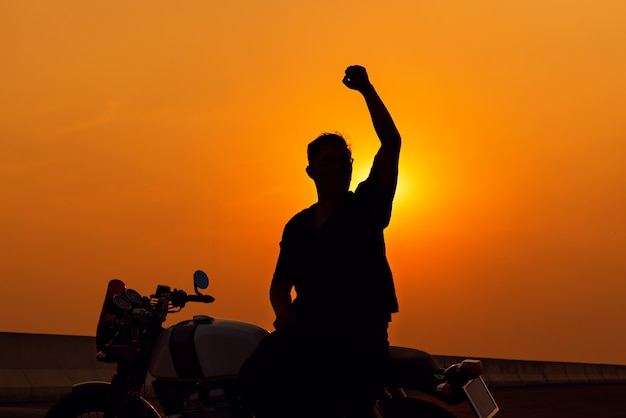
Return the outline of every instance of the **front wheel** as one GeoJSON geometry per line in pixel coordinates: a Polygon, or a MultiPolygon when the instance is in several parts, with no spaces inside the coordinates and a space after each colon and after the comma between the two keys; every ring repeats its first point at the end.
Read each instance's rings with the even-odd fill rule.
{"type": "MultiPolygon", "coordinates": [[[[105,382],[90,382],[77,385],[72,388],[72,392],[57,402],[49,409],[44,418],[100,418],[105,417],[105,412],[110,384],[105,382]]],[[[138,397],[131,400],[120,414],[109,418],[125,418],[129,417],[146,418],[161,418],[159,414],[151,404],[141,397],[138,397]]]]}

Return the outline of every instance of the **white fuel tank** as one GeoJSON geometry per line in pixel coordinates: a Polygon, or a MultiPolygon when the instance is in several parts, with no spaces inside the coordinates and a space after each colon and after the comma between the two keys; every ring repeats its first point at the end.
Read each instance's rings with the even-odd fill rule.
{"type": "Polygon", "coordinates": [[[198,315],[192,320],[179,323],[161,332],[154,346],[150,362],[150,374],[157,379],[187,379],[191,380],[220,378],[236,376],[243,363],[253,351],[264,337],[268,335],[268,331],[253,324],[234,320],[214,318],[202,315],[198,315]]]}

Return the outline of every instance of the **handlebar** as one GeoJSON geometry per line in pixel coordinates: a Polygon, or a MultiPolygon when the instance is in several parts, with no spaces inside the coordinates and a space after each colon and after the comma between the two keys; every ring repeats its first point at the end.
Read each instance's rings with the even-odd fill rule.
{"type": "Polygon", "coordinates": [[[158,285],[156,294],[150,296],[152,299],[168,301],[165,303],[173,307],[178,308],[182,308],[189,302],[211,303],[215,301],[215,298],[209,295],[195,294],[188,295],[184,290],[180,290],[176,289],[172,290],[168,287],[170,286],[158,285]]]}
{"type": "Polygon", "coordinates": [[[190,302],[194,302],[211,303],[215,301],[215,298],[209,295],[187,295],[187,301],[190,302]]]}

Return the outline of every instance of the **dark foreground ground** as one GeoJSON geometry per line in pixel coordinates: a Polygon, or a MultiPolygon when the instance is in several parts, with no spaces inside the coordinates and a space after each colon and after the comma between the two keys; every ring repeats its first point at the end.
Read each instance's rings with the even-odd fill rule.
{"type": "MultiPolygon", "coordinates": [[[[496,415],[497,418],[616,418],[626,418],[626,384],[612,384],[610,385],[586,385],[521,387],[513,388],[493,388],[492,393],[498,404],[501,412],[496,415]]],[[[16,405],[0,404],[0,418],[42,418],[50,404],[20,404],[16,405]]],[[[473,418],[474,415],[468,405],[463,404],[452,408],[459,418],[473,418]]]]}
{"type": "MultiPolygon", "coordinates": [[[[491,388],[492,393],[500,409],[496,418],[626,418],[626,384],[612,384],[610,385],[581,385],[559,386],[542,386],[511,388],[491,388]]],[[[462,404],[453,408],[458,418],[474,418],[475,416],[468,405],[462,404]]]]}

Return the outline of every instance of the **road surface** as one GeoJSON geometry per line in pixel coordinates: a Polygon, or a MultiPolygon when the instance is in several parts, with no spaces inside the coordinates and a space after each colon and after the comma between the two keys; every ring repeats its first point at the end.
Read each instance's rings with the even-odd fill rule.
{"type": "MultiPolygon", "coordinates": [[[[537,386],[532,387],[492,388],[492,393],[501,410],[495,418],[626,418],[626,384],[606,384],[602,385],[537,386]]],[[[0,404],[0,418],[42,418],[50,404],[0,404]]],[[[459,418],[475,418],[469,406],[464,404],[452,408],[459,418]]]]}

